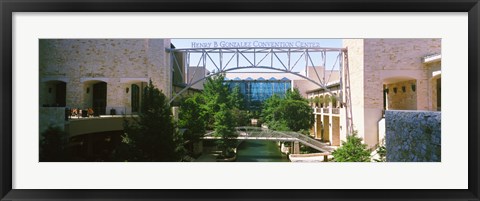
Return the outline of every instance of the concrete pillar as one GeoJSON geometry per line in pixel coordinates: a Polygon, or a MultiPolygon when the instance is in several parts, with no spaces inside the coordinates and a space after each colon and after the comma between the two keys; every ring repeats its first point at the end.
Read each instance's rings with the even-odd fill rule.
{"type": "Polygon", "coordinates": [[[429,81],[426,79],[417,79],[416,85],[417,103],[417,110],[428,110],[429,108],[429,104],[428,97],[430,93],[429,92],[429,81]]]}
{"type": "Polygon", "coordinates": [[[299,154],[300,152],[300,145],[298,141],[294,141],[296,142],[293,142],[293,154],[299,154]]]}
{"type": "Polygon", "coordinates": [[[316,115],[316,126],[315,124],[316,129],[315,127],[316,137],[314,138],[321,138],[321,123],[322,125],[321,119],[321,115],[316,115]]]}
{"type": "Polygon", "coordinates": [[[332,108],[330,108],[329,113],[330,111],[329,118],[329,124],[326,126],[328,126],[329,134],[329,141],[331,145],[333,142],[333,123],[332,112],[332,108]]]}
{"type": "Polygon", "coordinates": [[[331,142],[330,135],[331,135],[330,128],[330,116],[328,114],[324,114],[322,119],[323,119],[322,123],[323,125],[323,129],[322,140],[325,142],[329,141],[330,142],[331,142]]]}
{"type": "Polygon", "coordinates": [[[175,121],[178,121],[179,117],[179,109],[181,109],[177,106],[173,106],[172,108],[172,112],[173,118],[175,121]]]}

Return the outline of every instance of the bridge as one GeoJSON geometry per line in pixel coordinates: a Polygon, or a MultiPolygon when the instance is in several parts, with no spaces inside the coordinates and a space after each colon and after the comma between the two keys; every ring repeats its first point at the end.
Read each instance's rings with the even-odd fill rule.
{"type": "MultiPolygon", "coordinates": [[[[327,144],[316,140],[309,137],[303,134],[287,131],[275,131],[264,128],[243,126],[244,127],[236,127],[236,132],[237,130],[238,136],[234,139],[243,140],[265,140],[274,141],[289,142],[293,142],[294,146],[298,146],[298,143],[301,143],[319,151],[325,154],[329,155],[334,149],[327,144]]],[[[213,131],[205,134],[203,138],[208,140],[212,139],[222,139],[218,136],[215,136],[215,132],[213,131]]],[[[297,148],[294,148],[295,151],[297,148]]]]}
{"type": "Polygon", "coordinates": [[[184,92],[194,85],[210,77],[226,73],[232,71],[239,71],[247,69],[254,69],[260,71],[268,71],[288,73],[307,80],[321,88],[332,96],[336,97],[345,108],[345,115],[347,135],[353,132],[353,122],[351,106],[350,83],[350,78],[348,60],[348,52],[347,48],[309,47],[253,47],[224,47],[204,48],[200,47],[190,48],[168,48],[165,50],[171,54],[171,68],[176,69],[180,72],[185,72],[179,74],[181,79],[185,82],[186,86],[172,97],[169,102],[169,105],[184,92]],[[330,81],[331,76],[326,77],[325,70],[333,70],[337,68],[340,72],[339,74],[340,94],[335,94],[326,86],[330,81]],[[305,75],[309,66],[323,66],[323,72],[319,72],[314,68],[315,75],[312,79],[293,70],[297,67],[304,66],[305,64],[305,75]],[[211,73],[205,76],[196,77],[198,67],[203,67],[207,68],[207,66],[211,69],[211,73]],[[189,67],[194,66],[196,62],[196,69],[189,73],[189,67]],[[327,64],[327,57],[333,60],[333,64],[327,64]],[[194,57],[199,56],[198,62],[194,57]],[[190,77],[185,75],[193,75],[190,77]],[[300,62],[301,60],[306,62],[300,62]]]}

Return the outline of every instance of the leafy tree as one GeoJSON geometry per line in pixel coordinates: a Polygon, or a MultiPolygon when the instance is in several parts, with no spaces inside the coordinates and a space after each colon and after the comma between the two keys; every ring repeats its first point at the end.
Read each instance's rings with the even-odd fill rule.
{"type": "Polygon", "coordinates": [[[337,162],[370,162],[370,152],[367,148],[367,145],[362,143],[362,138],[358,137],[357,135],[357,131],[353,131],[355,132],[351,135],[347,136],[347,140],[346,142],[342,141],[342,146],[335,150],[332,154],[334,157],[334,161],[337,162]]]}
{"type": "Polygon", "coordinates": [[[191,142],[197,142],[205,133],[205,126],[206,126],[204,117],[205,113],[201,107],[204,102],[202,97],[200,94],[196,94],[187,98],[181,103],[180,108],[178,126],[181,128],[187,128],[188,130],[183,137],[187,140],[191,142]]]}
{"type": "Polygon", "coordinates": [[[314,118],[312,109],[309,105],[308,100],[302,97],[297,89],[292,90],[294,91],[287,91],[285,98],[280,98],[279,96],[275,95],[272,96],[264,102],[262,113],[262,119],[271,129],[285,131],[290,130],[294,131],[307,130],[312,126],[314,122],[314,118]]]}
{"type": "Polygon", "coordinates": [[[41,162],[59,162],[66,161],[67,157],[65,145],[66,145],[65,136],[65,132],[58,127],[49,126],[40,136],[39,147],[39,158],[41,162]]]}
{"type": "Polygon", "coordinates": [[[215,130],[215,135],[219,137],[221,137],[222,140],[217,141],[219,147],[222,151],[222,155],[226,157],[229,157],[233,155],[232,149],[236,146],[237,140],[233,137],[237,137],[237,133],[235,132],[233,119],[231,114],[226,104],[222,103],[220,106],[220,110],[219,111],[215,113],[214,118],[215,116],[215,122],[214,126],[215,130]]]}
{"type": "Polygon", "coordinates": [[[199,94],[195,94],[183,99],[180,104],[180,107],[178,123],[179,128],[185,129],[182,134],[186,149],[188,149],[189,153],[193,154],[195,143],[199,141],[202,136],[206,133],[206,123],[204,117],[205,113],[202,106],[204,103],[202,96],[199,94]]]}
{"type": "Polygon", "coordinates": [[[217,141],[218,145],[222,151],[222,156],[231,156],[233,148],[236,146],[236,139],[231,139],[237,135],[235,131],[235,119],[233,118],[231,109],[239,109],[242,105],[242,98],[238,90],[234,93],[230,93],[227,85],[224,84],[224,75],[219,75],[217,76],[208,78],[204,85],[203,98],[204,102],[203,106],[205,113],[205,118],[207,122],[207,129],[214,129],[215,135],[221,137],[221,140],[217,141]]]}
{"type": "Polygon", "coordinates": [[[232,107],[241,110],[245,110],[245,99],[238,86],[235,86],[231,91],[229,97],[229,101],[232,107]]]}
{"type": "Polygon", "coordinates": [[[272,96],[264,101],[262,110],[261,115],[261,120],[269,125],[278,120],[281,118],[281,114],[280,113],[277,109],[279,106],[282,100],[278,95],[274,94],[272,96]]]}
{"type": "Polygon", "coordinates": [[[250,116],[251,116],[246,109],[246,103],[245,99],[238,86],[235,86],[231,91],[228,97],[234,124],[236,126],[245,126],[250,124],[250,116]]]}
{"type": "Polygon", "coordinates": [[[235,127],[242,126],[246,126],[250,125],[251,116],[252,116],[248,111],[239,109],[237,108],[232,108],[230,110],[234,124],[235,127]]]}
{"type": "Polygon", "coordinates": [[[295,100],[304,101],[308,103],[307,99],[306,99],[303,97],[302,96],[297,88],[292,89],[294,90],[288,90],[285,95],[285,98],[291,100],[295,100]]]}
{"type": "Polygon", "coordinates": [[[285,121],[286,125],[289,129],[294,131],[307,130],[313,125],[314,121],[313,111],[306,101],[296,100],[287,99],[283,100],[277,109],[280,113],[283,121],[285,121]]]}
{"type": "Polygon", "coordinates": [[[133,118],[133,122],[124,121],[124,128],[125,134],[121,137],[123,138],[122,143],[127,146],[118,148],[119,154],[117,158],[123,161],[179,161],[181,157],[181,152],[183,145],[181,141],[182,139],[175,126],[171,115],[171,110],[166,96],[153,85],[151,79],[147,88],[146,86],[143,97],[141,112],[138,118],[133,118]]]}
{"type": "Polygon", "coordinates": [[[275,121],[268,123],[269,128],[273,130],[282,131],[291,131],[291,129],[287,126],[287,122],[284,120],[278,120],[276,121],[275,121]]]}
{"type": "Polygon", "coordinates": [[[206,126],[208,130],[212,129],[215,121],[214,117],[215,113],[220,110],[220,104],[224,103],[229,105],[229,95],[228,86],[224,85],[224,75],[217,75],[219,76],[212,77],[208,77],[204,85],[204,89],[202,95],[204,100],[203,109],[206,112],[204,117],[207,123],[206,126]]]}

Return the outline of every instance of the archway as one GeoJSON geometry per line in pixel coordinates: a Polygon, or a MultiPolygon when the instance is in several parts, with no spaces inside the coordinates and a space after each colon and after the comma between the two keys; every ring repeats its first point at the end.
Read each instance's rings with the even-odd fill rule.
{"type": "Polygon", "coordinates": [[[106,114],[107,98],[107,83],[105,82],[100,82],[93,85],[93,94],[92,98],[93,98],[92,106],[95,112],[99,115],[104,115],[106,114]]]}
{"type": "Polygon", "coordinates": [[[417,110],[417,81],[415,78],[404,76],[397,76],[395,77],[390,77],[383,80],[383,102],[384,110],[417,110]]]}
{"type": "Polygon", "coordinates": [[[81,109],[83,109],[92,108],[95,116],[101,115],[105,115],[106,113],[107,101],[107,82],[99,80],[89,80],[84,82],[84,87],[85,93],[84,100],[84,104],[81,109]]]}
{"type": "Polygon", "coordinates": [[[65,107],[66,105],[66,82],[57,80],[51,80],[53,81],[48,81],[44,83],[45,87],[44,91],[42,93],[46,94],[44,99],[43,101],[42,99],[42,106],[47,107],[65,107]]]}

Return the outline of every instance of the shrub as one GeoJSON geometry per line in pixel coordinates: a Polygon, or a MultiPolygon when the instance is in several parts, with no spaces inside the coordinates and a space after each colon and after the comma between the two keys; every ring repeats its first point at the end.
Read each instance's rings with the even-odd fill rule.
{"type": "Polygon", "coordinates": [[[41,162],[60,162],[66,160],[66,151],[65,144],[66,146],[65,136],[65,132],[58,127],[49,126],[40,136],[39,149],[40,147],[39,153],[39,157],[41,162]]]}
{"type": "Polygon", "coordinates": [[[357,131],[354,131],[352,135],[347,136],[347,140],[346,142],[342,141],[342,146],[336,150],[332,153],[335,162],[370,162],[370,152],[367,147],[367,145],[362,143],[362,138],[358,137],[357,135],[357,131]]]}

